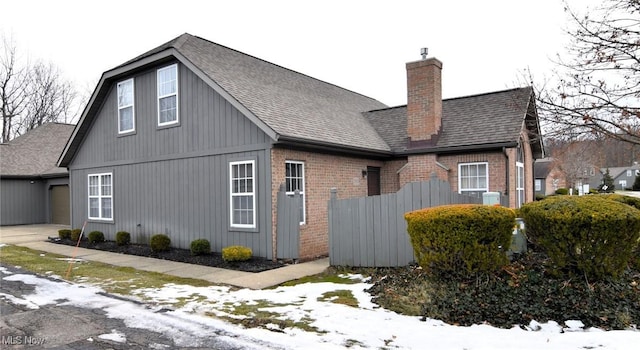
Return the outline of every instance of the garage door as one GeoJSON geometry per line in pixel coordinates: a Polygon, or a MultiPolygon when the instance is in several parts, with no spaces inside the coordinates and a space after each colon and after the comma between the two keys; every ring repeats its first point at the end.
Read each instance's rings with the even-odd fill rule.
{"type": "Polygon", "coordinates": [[[59,185],[57,186],[52,186],[51,191],[52,224],[57,224],[70,225],[70,194],[68,185],[59,185]]]}

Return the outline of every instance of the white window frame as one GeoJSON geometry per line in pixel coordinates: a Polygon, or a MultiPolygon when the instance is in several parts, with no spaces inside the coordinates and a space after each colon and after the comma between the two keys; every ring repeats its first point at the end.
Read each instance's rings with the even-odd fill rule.
{"type": "Polygon", "coordinates": [[[540,191],[542,190],[542,180],[540,179],[535,179],[535,191],[539,192],[540,191]]]}
{"type": "Polygon", "coordinates": [[[173,64],[168,66],[161,68],[157,70],[156,78],[157,90],[157,116],[158,126],[164,126],[171,125],[179,123],[179,85],[178,83],[179,79],[178,64],[173,64]],[[165,122],[161,122],[161,116],[160,103],[161,99],[165,98],[175,96],[176,102],[176,109],[175,120],[165,122]],[[161,95],[160,91],[161,85],[160,77],[160,73],[167,70],[175,70],[175,74],[176,78],[174,82],[175,86],[175,92],[161,95]]]}
{"type": "MultiPolygon", "coordinates": [[[[302,204],[302,218],[300,222],[300,225],[306,224],[306,209],[305,186],[305,166],[304,162],[300,161],[291,161],[287,160],[285,163],[285,190],[292,188],[289,185],[291,180],[296,179],[301,179],[302,188],[298,190],[301,196],[302,204]],[[293,165],[301,165],[301,176],[293,177],[287,177],[286,172],[286,166],[290,164],[293,165]]],[[[294,196],[295,190],[293,191],[286,191],[286,196],[294,196]]]]}
{"type": "Polygon", "coordinates": [[[233,228],[248,228],[252,229],[256,228],[256,214],[257,210],[256,205],[256,175],[255,177],[256,169],[255,160],[244,160],[242,161],[237,161],[229,162],[229,172],[230,186],[229,190],[230,196],[229,201],[230,207],[230,226],[233,228]],[[246,196],[251,196],[252,210],[252,224],[241,224],[234,223],[234,197],[244,197],[246,196]],[[246,173],[244,178],[234,178],[234,171],[233,173],[234,166],[242,165],[246,165],[251,163],[251,178],[252,182],[251,191],[239,192],[234,192],[234,180],[247,180],[249,178],[246,173]]]}
{"type": "Polygon", "coordinates": [[[119,82],[117,85],[117,93],[118,115],[118,134],[130,133],[135,131],[135,83],[133,78],[119,82]],[[132,114],[131,113],[132,123],[132,129],[122,130],[121,119],[121,111],[127,108],[131,108],[132,114]],[[120,103],[121,89],[121,85],[131,83],[131,104],[121,105],[120,103]]]}
{"type": "Polygon", "coordinates": [[[625,190],[627,186],[627,181],[625,180],[619,180],[619,185],[621,190],[625,190]]]}
{"type": "Polygon", "coordinates": [[[458,193],[469,192],[483,192],[481,191],[488,192],[489,190],[489,167],[488,162],[472,162],[468,163],[458,163],[458,193]],[[481,165],[485,165],[486,188],[472,188],[462,189],[462,167],[466,166],[470,166],[472,165],[476,166],[481,165]]]}
{"type": "Polygon", "coordinates": [[[626,171],[626,175],[627,177],[631,177],[633,173],[631,169],[629,169],[626,171]]]}
{"type": "Polygon", "coordinates": [[[104,173],[88,174],[87,179],[87,190],[88,188],[87,196],[88,200],[87,205],[88,213],[87,217],[92,220],[113,221],[114,211],[113,190],[114,186],[113,185],[114,182],[113,173],[104,173]],[[111,216],[109,217],[103,216],[103,199],[110,199],[111,204],[110,209],[111,216]],[[91,199],[98,199],[98,216],[91,216],[91,199]],[[98,189],[98,195],[92,195],[91,188],[92,190],[91,181],[91,177],[98,177],[98,183],[97,185],[98,189]],[[109,183],[110,190],[108,195],[104,194],[103,188],[104,184],[103,183],[106,176],[110,176],[110,185],[109,183]]]}
{"type": "Polygon", "coordinates": [[[516,162],[516,188],[517,208],[520,208],[525,202],[525,181],[524,164],[521,162],[516,162]]]}

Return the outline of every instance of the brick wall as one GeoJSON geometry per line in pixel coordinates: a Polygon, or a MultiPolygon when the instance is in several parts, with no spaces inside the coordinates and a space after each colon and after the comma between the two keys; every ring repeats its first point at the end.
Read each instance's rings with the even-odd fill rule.
{"type": "Polygon", "coordinates": [[[407,133],[411,140],[430,140],[431,136],[439,132],[441,126],[442,108],[441,76],[442,62],[434,58],[430,58],[414,62],[406,63],[407,79],[407,133]]]}
{"type": "MultiPolygon", "coordinates": [[[[338,188],[338,198],[362,197],[367,195],[367,179],[362,176],[362,171],[367,169],[367,166],[381,167],[381,188],[390,187],[389,181],[384,180],[387,171],[384,162],[377,160],[371,160],[285,149],[274,148],[271,152],[272,176],[272,220],[274,256],[276,247],[277,199],[277,192],[281,183],[285,182],[285,161],[288,160],[304,162],[305,184],[306,224],[300,226],[300,260],[306,260],[328,255],[328,218],[327,209],[331,188],[338,188]]],[[[390,162],[394,165],[398,162],[390,162]]]]}

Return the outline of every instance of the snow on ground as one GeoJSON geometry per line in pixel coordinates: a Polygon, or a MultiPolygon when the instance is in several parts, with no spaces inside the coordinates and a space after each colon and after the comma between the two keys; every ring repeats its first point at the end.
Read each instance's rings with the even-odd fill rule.
{"type": "MultiPolygon", "coordinates": [[[[591,349],[630,349],[640,343],[640,330],[604,331],[596,329],[583,330],[581,321],[569,321],[565,330],[555,322],[541,324],[534,322],[525,330],[519,328],[501,329],[485,325],[466,327],[451,326],[436,320],[421,321],[415,317],[403,316],[378,307],[370,301],[372,297],[363,291],[372,285],[364,282],[353,284],[309,283],[266,290],[232,289],[220,286],[198,287],[170,284],[158,289],[140,289],[134,293],[157,310],[181,301],[181,307],[173,311],[158,313],[146,306],[111,298],[98,294],[102,290],[88,285],[75,285],[24,274],[14,274],[4,278],[35,285],[35,293],[23,296],[24,300],[17,303],[40,305],[58,303],[75,306],[104,309],[110,317],[122,319],[128,326],[155,330],[172,336],[178,346],[198,346],[192,343],[198,334],[204,334],[214,327],[221,336],[253,349],[259,338],[259,348],[278,347],[296,349],[337,349],[349,346],[353,349],[363,348],[436,349],[591,349]],[[231,305],[267,305],[261,310],[279,314],[279,319],[304,321],[321,332],[307,332],[297,328],[280,329],[277,325],[268,325],[272,330],[261,328],[242,328],[205,315],[232,316],[229,312],[231,305]],[[337,290],[350,290],[358,301],[358,308],[333,303],[322,297],[324,293],[337,290]]],[[[8,297],[7,302],[17,301],[8,297]]]]}

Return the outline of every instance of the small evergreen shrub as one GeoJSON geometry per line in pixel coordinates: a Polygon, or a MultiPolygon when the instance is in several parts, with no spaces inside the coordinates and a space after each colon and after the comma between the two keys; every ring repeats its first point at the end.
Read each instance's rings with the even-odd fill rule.
{"type": "Polygon", "coordinates": [[[635,191],[640,191],[640,175],[637,175],[635,178],[634,182],[632,186],[632,190],[635,191]]]}
{"type": "Polygon", "coordinates": [[[202,255],[209,254],[211,250],[210,243],[208,240],[204,239],[197,239],[193,241],[192,241],[190,246],[190,250],[192,255],[202,255]]]}
{"type": "Polygon", "coordinates": [[[150,241],[150,245],[151,249],[155,252],[159,252],[168,251],[170,248],[171,241],[169,237],[165,234],[156,234],[151,237],[150,241]]]}
{"type": "Polygon", "coordinates": [[[527,236],[533,244],[541,249],[549,256],[551,263],[548,267],[549,272],[559,275],[574,275],[585,276],[591,280],[601,280],[607,277],[618,277],[628,265],[640,237],[640,211],[630,206],[602,196],[560,196],[543,201],[527,203],[518,211],[527,224],[527,236]]]}
{"type": "Polygon", "coordinates": [[[506,252],[510,245],[515,224],[515,212],[511,209],[499,206],[473,205],[447,205],[418,210],[405,214],[405,218],[408,224],[407,228],[418,264],[429,274],[435,276],[448,277],[452,276],[467,277],[496,271],[508,263],[506,252]]]}
{"type": "Polygon", "coordinates": [[[639,198],[628,196],[617,194],[602,194],[601,196],[608,199],[612,200],[629,205],[636,208],[640,210],[640,198],[639,198]]]}
{"type": "Polygon", "coordinates": [[[116,233],[116,243],[118,246],[122,246],[130,244],[131,240],[131,237],[129,232],[124,231],[120,231],[116,233]]]}
{"type": "Polygon", "coordinates": [[[72,229],[70,235],[70,239],[74,241],[78,241],[79,238],[82,232],[82,230],[80,229],[72,229]]]}
{"type": "Polygon", "coordinates": [[[222,257],[225,262],[229,262],[246,261],[252,258],[252,251],[250,248],[242,246],[230,246],[222,249],[222,257]]]}
{"type": "Polygon", "coordinates": [[[535,199],[536,201],[543,200],[547,197],[543,194],[539,193],[535,195],[535,199]]]}
{"type": "Polygon", "coordinates": [[[555,192],[555,194],[560,195],[567,195],[569,194],[569,190],[566,188],[558,188],[555,192]]]}
{"type": "Polygon", "coordinates": [[[91,243],[97,243],[104,242],[105,238],[103,233],[99,231],[93,231],[88,234],[88,241],[91,243]]]}
{"type": "Polygon", "coordinates": [[[62,239],[70,239],[71,237],[71,230],[69,229],[60,229],[62,230],[58,230],[59,238],[62,239]]]}

